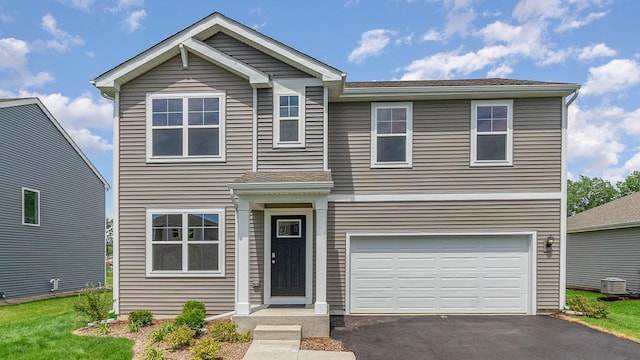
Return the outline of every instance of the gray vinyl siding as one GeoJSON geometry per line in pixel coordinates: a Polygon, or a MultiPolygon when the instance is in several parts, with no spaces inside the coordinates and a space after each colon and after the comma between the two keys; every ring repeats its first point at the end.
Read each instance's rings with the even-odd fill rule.
{"type": "Polygon", "coordinates": [[[258,171],[282,171],[286,170],[299,171],[316,171],[323,170],[323,122],[324,118],[323,103],[324,89],[320,87],[306,87],[305,106],[305,148],[273,148],[273,93],[271,89],[259,89],[258,94],[258,171]]]}
{"type": "Polygon", "coordinates": [[[82,289],[87,282],[105,283],[105,252],[104,233],[105,211],[105,188],[102,182],[37,105],[31,104],[0,109],[0,122],[2,129],[0,136],[0,167],[2,171],[0,183],[0,233],[0,292],[4,292],[8,299],[51,294],[51,278],[60,279],[59,292],[82,289]],[[22,186],[40,191],[40,227],[22,225],[22,186]]]}
{"type": "Polygon", "coordinates": [[[335,185],[332,193],[407,193],[530,192],[559,192],[561,183],[561,120],[562,104],[559,98],[514,99],[513,166],[503,167],[470,167],[470,100],[413,101],[413,167],[404,169],[370,169],[371,121],[371,103],[330,103],[329,108],[329,164],[335,185]]]}
{"type": "Polygon", "coordinates": [[[246,44],[239,41],[224,33],[218,33],[205,41],[206,43],[220,51],[245,63],[261,71],[270,75],[273,79],[284,78],[307,78],[311,76],[246,44]]]}
{"type": "Polygon", "coordinates": [[[234,259],[235,213],[230,194],[226,185],[252,169],[252,114],[253,92],[248,82],[195,56],[189,56],[189,70],[183,70],[180,57],[173,58],[123,86],[120,98],[120,151],[119,155],[120,173],[119,211],[120,215],[120,309],[122,314],[137,309],[148,309],[159,314],[174,314],[179,312],[183,303],[191,299],[203,301],[210,315],[232,311],[234,307],[235,269],[234,259]],[[224,91],[226,95],[226,162],[145,163],[145,94],[151,92],[203,92],[208,91],[224,91]],[[225,276],[212,278],[147,278],[145,268],[145,212],[146,208],[208,208],[225,209],[225,276]]]}
{"type": "MultiPolygon", "coordinates": [[[[559,306],[559,287],[560,255],[557,250],[549,254],[543,252],[543,242],[549,234],[554,234],[557,240],[560,229],[560,200],[533,200],[529,201],[507,201],[403,202],[364,202],[358,203],[336,202],[329,203],[328,229],[328,273],[327,284],[328,300],[332,310],[345,310],[346,288],[345,276],[346,270],[346,232],[382,232],[468,232],[491,231],[537,231],[537,307],[539,311],[548,310],[557,310],[559,306]]],[[[553,248],[560,249],[559,240],[553,248]]]]}
{"type": "Polygon", "coordinates": [[[608,277],[615,277],[625,279],[628,291],[640,291],[640,227],[623,229],[607,230],[567,234],[567,286],[571,288],[582,288],[600,290],[601,279],[608,277]]]}

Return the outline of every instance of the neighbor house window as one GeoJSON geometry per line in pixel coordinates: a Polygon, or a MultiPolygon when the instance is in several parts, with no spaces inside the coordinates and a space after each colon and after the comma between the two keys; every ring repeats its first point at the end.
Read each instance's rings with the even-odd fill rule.
{"type": "Polygon", "coordinates": [[[153,161],[181,161],[224,160],[224,94],[189,94],[185,95],[169,94],[154,94],[147,97],[147,159],[153,161]]]}
{"type": "Polygon", "coordinates": [[[471,101],[471,165],[480,166],[507,166],[512,164],[512,142],[513,120],[513,100],[500,100],[498,101],[471,101]]]}
{"type": "Polygon", "coordinates": [[[223,275],[224,265],[224,210],[147,210],[147,274],[151,276],[158,275],[174,276],[178,275],[191,276],[210,276],[223,275]]]}
{"type": "Polygon", "coordinates": [[[371,167],[411,167],[412,163],[412,103],[373,103],[371,107],[372,118],[371,123],[371,167]]]}
{"type": "Polygon", "coordinates": [[[22,188],[22,225],[31,225],[40,226],[40,191],[27,188],[22,188]]]}

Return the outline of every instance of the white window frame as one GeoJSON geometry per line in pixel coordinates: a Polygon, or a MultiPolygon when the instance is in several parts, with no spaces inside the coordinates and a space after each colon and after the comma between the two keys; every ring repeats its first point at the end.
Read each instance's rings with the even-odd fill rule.
{"type": "MultiPolygon", "coordinates": [[[[146,229],[145,233],[146,243],[146,277],[183,277],[187,278],[194,277],[224,277],[226,265],[225,260],[225,244],[226,240],[225,225],[225,209],[161,209],[146,209],[146,229]],[[188,264],[188,214],[218,214],[219,218],[218,261],[219,269],[216,271],[188,271],[184,269],[188,264]],[[182,217],[182,240],[180,242],[182,246],[182,258],[183,270],[179,271],[173,270],[167,271],[157,270],[153,270],[153,245],[160,242],[152,242],[153,230],[153,214],[180,214],[182,217]]],[[[206,242],[197,242],[205,244],[216,242],[208,241],[206,242]]],[[[161,243],[167,244],[172,242],[162,241],[161,243]]]]}
{"type": "Polygon", "coordinates": [[[273,148],[305,148],[305,137],[306,131],[305,118],[306,108],[305,110],[306,90],[305,83],[298,81],[286,81],[274,82],[273,99],[273,148]],[[298,96],[299,101],[298,104],[298,141],[280,141],[280,120],[291,120],[295,119],[294,117],[280,118],[280,96],[298,96]]]}
{"type": "Polygon", "coordinates": [[[151,93],[146,95],[146,162],[222,162],[226,161],[226,133],[225,129],[226,125],[226,94],[223,92],[209,92],[205,93],[151,93]],[[200,155],[192,156],[188,155],[188,132],[189,128],[209,128],[216,127],[211,125],[201,126],[188,124],[188,100],[191,98],[219,98],[219,155],[200,155]],[[169,127],[165,126],[161,127],[153,127],[152,116],[153,109],[152,106],[153,99],[182,99],[183,103],[183,118],[182,125],[169,127]],[[158,128],[169,129],[182,129],[182,155],[174,156],[153,156],[153,130],[158,128]]]}
{"type": "Polygon", "coordinates": [[[32,188],[22,187],[21,190],[21,221],[22,225],[33,226],[40,227],[40,220],[41,214],[40,210],[41,206],[41,198],[40,191],[32,188]],[[28,191],[37,193],[37,221],[35,224],[31,223],[27,223],[24,221],[25,217],[25,191],[28,191]]]}
{"type": "MultiPolygon", "coordinates": [[[[413,102],[379,102],[371,104],[371,145],[370,164],[371,168],[412,168],[412,151],[413,133],[412,129],[413,123],[413,102]],[[406,127],[406,131],[405,135],[406,139],[405,154],[405,161],[393,162],[378,162],[377,143],[378,136],[385,136],[377,134],[377,110],[385,108],[405,108],[407,112],[406,127]]],[[[391,136],[400,136],[397,134],[391,134],[391,136]]]]}
{"type": "Polygon", "coordinates": [[[482,100],[480,101],[471,101],[471,135],[470,166],[512,166],[513,160],[513,100],[482,100]],[[487,132],[484,134],[506,135],[506,147],[505,160],[477,160],[477,140],[479,132],[477,130],[477,108],[480,106],[507,106],[507,130],[498,132],[487,132]]]}

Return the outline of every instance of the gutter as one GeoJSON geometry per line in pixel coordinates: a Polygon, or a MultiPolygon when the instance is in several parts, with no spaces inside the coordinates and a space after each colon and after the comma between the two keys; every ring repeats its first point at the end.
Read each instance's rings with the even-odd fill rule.
{"type": "Polygon", "coordinates": [[[636,222],[618,223],[610,224],[594,226],[589,227],[575,228],[567,231],[567,233],[579,233],[597,231],[622,229],[636,227],[640,227],[640,221],[634,221],[636,222]]]}

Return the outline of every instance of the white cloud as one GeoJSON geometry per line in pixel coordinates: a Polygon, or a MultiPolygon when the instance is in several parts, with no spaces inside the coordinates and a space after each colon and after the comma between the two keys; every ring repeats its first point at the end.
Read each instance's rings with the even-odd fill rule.
{"type": "Polygon", "coordinates": [[[29,52],[29,46],[25,41],[13,38],[4,38],[0,40],[0,68],[6,68],[19,69],[26,66],[26,56],[29,52]]]}
{"type": "Polygon", "coordinates": [[[41,86],[48,82],[53,81],[54,77],[49,72],[40,72],[36,74],[32,74],[27,67],[27,56],[30,51],[29,45],[25,41],[13,38],[4,38],[0,40],[0,71],[4,71],[6,75],[3,80],[0,80],[0,87],[4,88],[5,90],[19,86],[22,87],[41,86]]]}
{"type": "Polygon", "coordinates": [[[141,22],[146,16],[146,11],[143,9],[135,11],[128,14],[128,15],[123,21],[123,26],[127,32],[133,32],[143,27],[142,26],[141,22]]]}
{"type": "Polygon", "coordinates": [[[360,2],[360,0],[349,0],[344,3],[344,7],[350,7],[358,5],[360,2]]]}
{"type": "Polygon", "coordinates": [[[422,35],[421,40],[422,41],[441,41],[445,39],[444,35],[440,33],[436,30],[432,29],[422,35]]]}
{"type": "Polygon", "coordinates": [[[72,129],[66,130],[69,135],[71,136],[74,141],[82,150],[84,152],[90,155],[94,155],[98,156],[113,150],[113,145],[111,144],[105,139],[98,135],[94,134],[88,129],[84,128],[80,129],[72,129]]]}
{"type": "Polygon", "coordinates": [[[556,30],[559,32],[563,32],[568,30],[575,29],[585,26],[596,20],[606,16],[609,12],[598,12],[596,13],[591,13],[586,16],[572,17],[563,18],[561,23],[556,30]]]}
{"type": "Polygon", "coordinates": [[[403,36],[396,39],[395,42],[396,45],[411,45],[413,41],[413,34],[408,34],[410,35],[403,36]]]}
{"type": "Polygon", "coordinates": [[[463,37],[469,33],[468,29],[470,25],[476,16],[475,12],[471,9],[464,12],[452,12],[447,15],[448,20],[445,29],[445,33],[447,36],[451,36],[455,34],[458,34],[463,37]]]}
{"type": "Polygon", "coordinates": [[[364,32],[361,36],[358,47],[351,52],[348,57],[348,61],[354,63],[361,63],[368,57],[380,55],[390,42],[392,36],[396,34],[395,31],[384,29],[375,29],[364,32]]]}
{"type": "Polygon", "coordinates": [[[95,1],[96,0],[57,0],[61,3],[80,10],[89,11],[93,5],[95,1]]]}
{"type": "Polygon", "coordinates": [[[116,6],[115,7],[110,9],[112,12],[116,12],[127,11],[134,8],[140,8],[144,7],[144,0],[119,0],[116,6]]]}
{"type": "Polygon", "coordinates": [[[86,53],[85,51],[85,55],[89,58],[94,59],[96,55],[95,52],[91,51],[87,51],[86,53]]]}
{"type": "Polygon", "coordinates": [[[452,8],[454,10],[467,9],[471,7],[471,5],[476,1],[474,0],[443,0],[444,4],[448,7],[452,8]]]}
{"type": "Polygon", "coordinates": [[[626,59],[614,59],[608,63],[598,67],[593,67],[589,69],[589,76],[581,91],[582,94],[596,95],[623,90],[640,82],[640,64],[634,60],[626,59]]]}
{"type": "Polygon", "coordinates": [[[80,46],[86,44],[83,38],[79,36],[74,36],[58,28],[56,19],[49,13],[47,14],[43,16],[41,24],[43,29],[52,35],[55,38],[45,41],[46,47],[51,48],[59,52],[66,52],[73,46],[80,46]]]}
{"type": "Polygon", "coordinates": [[[513,68],[506,64],[503,64],[499,66],[490,70],[486,75],[490,78],[504,78],[508,77],[512,72],[513,74],[513,68]]]}
{"type": "Polygon", "coordinates": [[[520,21],[526,21],[541,18],[558,18],[564,15],[566,7],[562,6],[562,0],[521,0],[514,9],[513,16],[520,21]]]}
{"type": "Polygon", "coordinates": [[[578,60],[589,60],[594,59],[600,57],[611,57],[617,55],[617,51],[608,47],[605,43],[600,43],[595,45],[584,47],[578,54],[578,60]]]}

